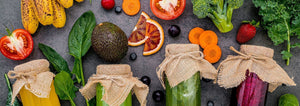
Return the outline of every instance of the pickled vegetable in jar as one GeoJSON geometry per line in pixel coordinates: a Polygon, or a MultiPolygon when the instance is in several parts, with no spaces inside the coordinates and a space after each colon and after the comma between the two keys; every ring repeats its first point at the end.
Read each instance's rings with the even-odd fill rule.
{"type": "Polygon", "coordinates": [[[56,94],[53,82],[51,84],[51,90],[48,98],[40,98],[36,96],[25,88],[24,87],[20,90],[19,95],[20,93],[20,97],[22,101],[23,106],[60,106],[60,104],[57,94],[56,94]]]}
{"type": "Polygon", "coordinates": [[[157,74],[161,82],[163,87],[165,87],[166,91],[166,106],[201,106],[201,88],[200,81],[201,77],[214,80],[217,76],[217,72],[215,68],[207,60],[203,59],[203,55],[201,51],[199,51],[199,45],[193,44],[171,44],[166,46],[166,57],[162,63],[158,66],[157,74]]]}
{"type": "Polygon", "coordinates": [[[146,99],[149,89],[147,85],[146,85],[135,77],[133,77],[130,66],[125,64],[120,64],[118,65],[101,65],[97,66],[97,73],[92,75],[85,86],[79,90],[84,97],[88,100],[93,99],[96,95],[96,105],[99,106],[132,106],[132,95],[131,91],[133,91],[142,106],[146,106],[146,99]]]}
{"type": "Polygon", "coordinates": [[[197,73],[187,80],[182,82],[176,86],[172,88],[170,86],[167,80],[165,78],[166,82],[165,84],[166,88],[166,97],[167,95],[166,102],[166,106],[200,106],[201,104],[201,95],[200,74],[198,71],[197,73]]]}
{"type": "Polygon", "coordinates": [[[249,73],[249,71],[247,71],[246,74],[246,79],[240,84],[235,92],[236,92],[237,106],[264,106],[268,88],[268,84],[267,82],[263,82],[257,75],[258,74],[253,73],[249,73]]]}
{"type": "Polygon", "coordinates": [[[235,56],[229,55],[225,60],[221,62],[218,68],[219,72],[217,81],[220,86],[226,88],[232,88],[237,87],[237,91],[232,91],[236,93],[235,103],[231,103],[232,106],[236,105],[237,106],[264,106],[265,104],[266,95],[267,91],[273,92],[276,88],[283,84],[290,86],[294,86],[296,85],[292,79],[288,75],[272,58],[274,53],[273,49],[268,48],[260,46],[248,45],[242,45],[240,48],[240,52],[236,50],[231,46],[230,49],[240,55],[235,56]]]}
{"type": "Polygon", "coordinates": [[[16,66],[13,71],[9,71],[7,76],[11,79],[17,79],[14,84],[13,87],[13,93],[12,97],[15,98],[19,93],[23,106],[60,106],[60,103],[57,95],[55,91],[54,83],[53,79],[55,75],[51,72],[50,73],[49,65],[50,65],[48,61],[44,59],[38,59],[40,60],[35,60],[16,66]]]}
{"type": "MultiPolygon", "coordinates": [[[[105,93],[104,87],[99,83],[98,85],[97,83],[96,91],[97,89],[96,94],[96,106],[110,106],[103,100],[102,99],[103,95],[104,97],[104,91],[105,93]]],[[[132,95],[133,94],[129,93],[126,99],[120,106],[132,106],[132,95]]]]}

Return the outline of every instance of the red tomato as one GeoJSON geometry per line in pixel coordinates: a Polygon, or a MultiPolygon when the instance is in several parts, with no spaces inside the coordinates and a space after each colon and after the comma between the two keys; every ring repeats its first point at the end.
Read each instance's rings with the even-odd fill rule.
{"type": "Polygon", "coordinates": [[[176,19],[178,17],[182,14],[185,8],[186,2],[186,0],[177,0],[177,4],[173,5],[170,1],[172,0],[150,0],[150,7],[153,14],[157,17],[161,19],[168,20],[176,19]]]}
{"type": "Polygon", "coordinates": [[[33,49],[33,40],[30,34],[30,33],[23,29],[17,29],[12,32],[8,31],[9,34],[8,35],[1,38],[0,41],[0,50],[3,55],[8,58],[14,60],[22,60],[28,57],[31,53],[33,49]]]}

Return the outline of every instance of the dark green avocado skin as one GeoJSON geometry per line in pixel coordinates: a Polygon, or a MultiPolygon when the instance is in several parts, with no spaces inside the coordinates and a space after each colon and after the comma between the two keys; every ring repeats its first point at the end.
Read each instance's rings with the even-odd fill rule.
{"type": "Polygon", "coordinates": [[[126,54],[128,50],[128,43],[126,35],[124,32],[122,32],[124,31],[114,24],[108,22],[105,22],[101,23],[94,28],[91,39],[92,45],[92,47],[99,57],[108,62],[117,62],[121,60],[126,54]]]}

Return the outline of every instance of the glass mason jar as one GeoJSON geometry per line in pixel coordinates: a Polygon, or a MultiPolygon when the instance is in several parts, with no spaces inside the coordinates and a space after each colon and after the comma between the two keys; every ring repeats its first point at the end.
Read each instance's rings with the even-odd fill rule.
{"type": "Polygon", "coordinates": [[[23,87],[22,88],[19,93],[20,95],[20,96],[23,106],[60,106],[60,103],[57,95],[55,91],[54,82],[53,80],[50,87],[51,87],[51,89],[49,94],[49,98],[40,98],[35,95],[28,90],[23,87]]]}
{"type": "MultiPolygon", "coordinates": [[[[96,106],[110,106],[106,103],[104,103],[106,102],[102,100],[102,98],[104,94],[104,87],[99,83],[98,85],[97,83],[96,92],[96,106]]],[[[132,97],[131,92],[130,92],[127,97],[126,100],[119,106],[132,106],[132,97]]]]}
{"type": "Polygon", "coordinates": [[[165,77],[166,95],[166,106],[201,106],[201,93],[200,76],[200,72],[196,72],[192,77],[187,80],[180,83],[176,86],[172,88],[170,86],[168,81],[166,77],[165,77]]]}
{"type": "Polygon", "coordinates": [[[246,78],[237,88],[235,92],[236,92],[236,101],[235,101],[236,106],[264,106],[265,104],[266,96],[268,88],[268,84],[267,82],[263,82],[255,73],[250,73],[250,75],[248,70],[246,73],[246,78]]]}

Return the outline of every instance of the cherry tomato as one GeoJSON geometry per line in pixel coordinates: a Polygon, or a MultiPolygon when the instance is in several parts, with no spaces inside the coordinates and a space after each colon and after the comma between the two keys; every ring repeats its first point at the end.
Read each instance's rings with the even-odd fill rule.
{"type": "Polygon", "coordinates": [[[157,17],[161,19],[167,20],[171,20],[175,19],[180,16],[183,12],[185,8],[186,2],[186,0],[177,0],[177,2],[173,0],[150,0],[150,7],[153,14],[157,17]]]}
{"type": "Polygon", "coordinates": [[[28,57],[31,53],[33,49],[33,40],[29,32],[23,29],[17,29],[12,32],[12,33],[8,30],[7,29],[8,35],[1,38],[0,41],[0,50],[3,55],[8,58],[14,60],[22,60],[28,57]]]}
{"type": "Polygon", "coordinates": [[[115,1],[113,0],[102,0],[101,3],[101,4],[104,9],[111,10],[115,5],[115,1]]]}

